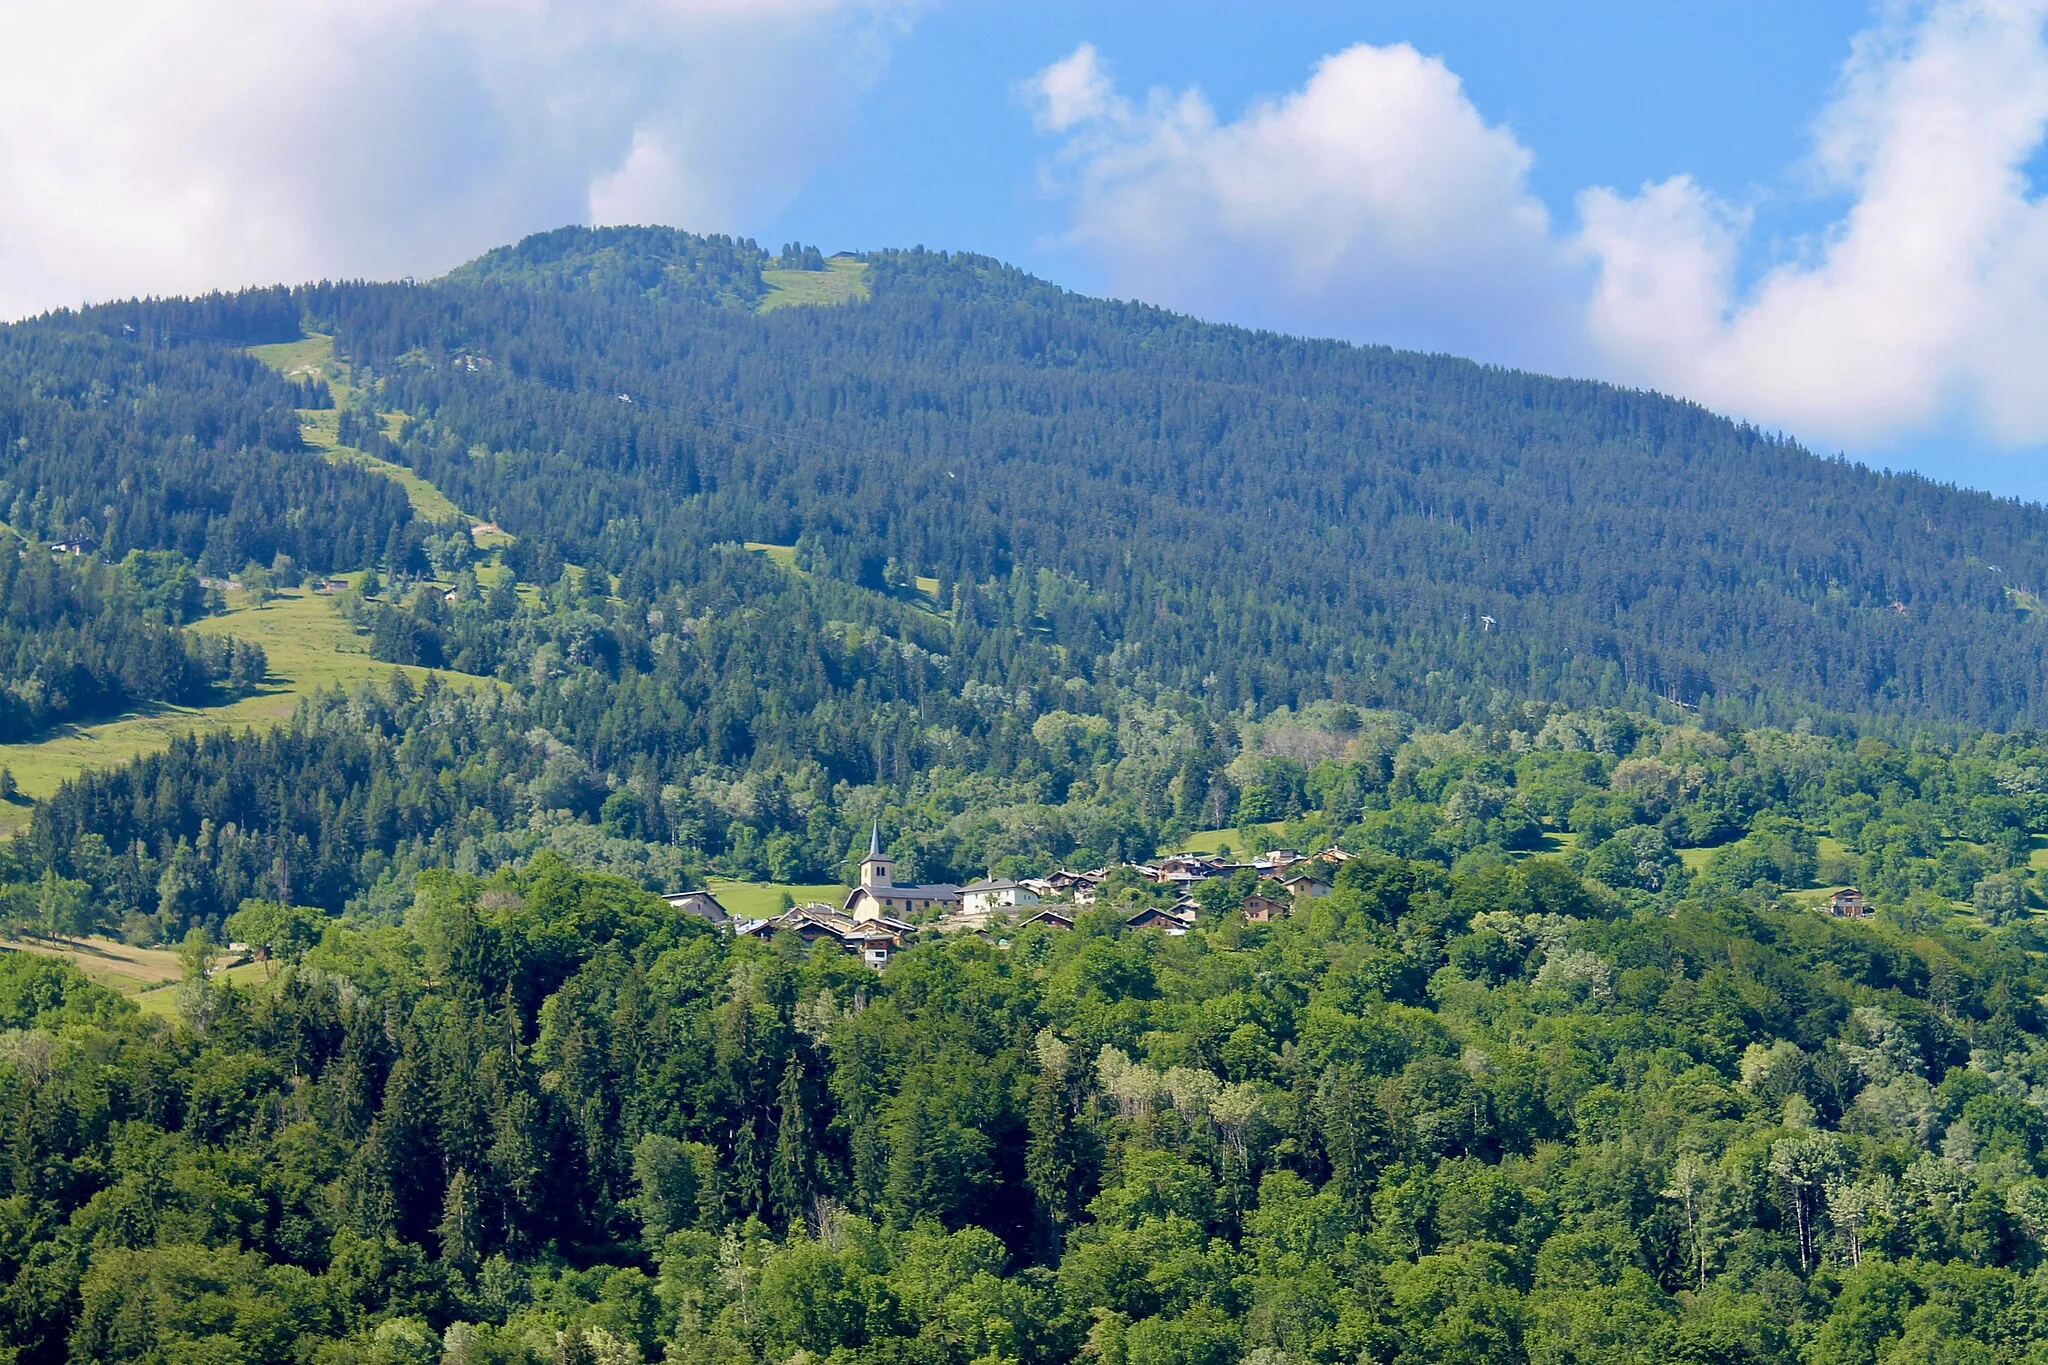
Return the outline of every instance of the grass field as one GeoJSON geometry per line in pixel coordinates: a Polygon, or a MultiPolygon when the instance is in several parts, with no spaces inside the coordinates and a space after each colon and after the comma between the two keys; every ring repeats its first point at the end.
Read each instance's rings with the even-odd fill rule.
{"type": "Polygon", "coordinates": [[[67,960],[95,982],[131,996],[178,979],[182,971],[176,953],[168,949],[135,948],[107,938],[96,937],[82,940],[54,940],[16,938],[0,941],[0,950],[25,952],[67,960]]]}
{"type": "MultiPolygon", "coordinates": [[[[261,644],[268,655],[270,684],[254,695],[214,707],[163,706],[97,723],[66,726],[37,741],[0,746],[0,764],[12,770],[24,800],[0,805],[0,836],[26,825],[34,801],[49,796],[66,780],[84,770],[108,766],[167,748],[176,736],[273,725],[291,716],[300,698],[328,686],[351,687],[365,680],[386,678],[396,667],[418,682],[437,670],[383,663],[370,659],[366,644],[327,598],[297,589],[262,605],[245,604],[189,627],[196,632],[232,634],[261,644]]],[[[467,675],[441,671],[438,676],[451,685],[476,686],[480,681],[467,675]]]]}
{"type": "Polygon", "coordinates": [[[794,564],[795,547],[777,545],[761,542],[745,542],[744,547],[747,551],[761,553],[779,566],[793,573],[801,573],[794,564]]]}
{"type": "Polygon", "coordinates": [[[864,278],[867,268],[866,262],[843,259],[830,259],[826,271],[764,270],[761,278],[771,291],[758,305],[757,311],[764,313],[785,307],[841,305],[870,298],[870,290],[864,278]]]}
{"type": "MultiPolygon", "coordinates": [[[[1213,855],[1226,845],[1236,854],[1244,853],[1243,841],[1237,829],[1220,829],[1194,832],[1175,842],[1173,847],[1162,850],[1166,853],[1190,853],[1213,855]]],[[[1281,824],[1273,823],[1264,827],[1273,838],[1280,837],[1281,824]]]]}
{"type": "MultiPolygon", "coordinates": [[[[8,939],[0,942],[0,951],[24,952],[66,960],[95,982],[132,998],[145,1014],[167,1015],[176,1011],[178,992],[168,988],[180,979],[183,970],[176,952],[166,948],[135,948],[106,937],[94,937],[78,940],[8,939]]],[[[245,988],[268,980],[276,969],[250,960],[232,965],[216,965],[211,974],[215,979],[245,988]]]]}
{"type": "Polygon", "coordinates": [[[731,915],[740,918],[765,918],[780,912],[782,895],[787,892],[794,903],[821,901],[836,908],[843,904],[850,888],[836,884],[820,885],[786,884],[712,879],[707,886],[731,915]]]}
{"type": "Polygon", "coordinates": [[[337,389],[337,398],[347,391],[347,378],[344,366],[334,357],[332,336],[316,334],[291,342],[251,347],[248,352],[261,363],[282,373],[290,378],[324,378],[337,389]]]}

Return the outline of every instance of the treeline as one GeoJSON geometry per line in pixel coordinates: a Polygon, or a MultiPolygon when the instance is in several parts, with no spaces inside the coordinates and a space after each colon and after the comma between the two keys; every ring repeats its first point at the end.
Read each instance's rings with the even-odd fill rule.
{"type": "Polygon", "coordinates": [[[1549,859],[1455,876],[1432,864],[1368,855],[1343,866],[1332,894],[1269,926],[1222,915],[1175,939],[1091,911],[1075,932],[936,942],[901,953],[879,977],[834,948],[733,940],[631,888],[547,858],[488,879],[422,876],[400,926],[342,920],[312,942],[287,907],[250,902],[236,926],[271,953],[272,982],[236,989],[204,976],[196,940],[174,1018],[146,1017],[59,963],[0,957],[0,1322],[20,1361],[291,1361],[844,1360],[1215,1365],[1236,1361],[1847,1362],[2029,1359],[2041,1349],[2048,1125],[2028,1096],[2047,1054],[2034,930],[1837,924],[1754,895],[1691,895],[1645,915],[1549,859]]]}
{"type": "Polygon", "coordinates": [[[205,596],[189,566],[172,553],[133,553],[119,566],[45,551],[40,545],[18,550],[0,548],[0,742],[20,742],[57,723],[103,716],[150,702],[196,704],[247,693],[263,684],[268,660],[259,644],[225,635],[199,634],[178,629],[205,609],[205,596]]]}

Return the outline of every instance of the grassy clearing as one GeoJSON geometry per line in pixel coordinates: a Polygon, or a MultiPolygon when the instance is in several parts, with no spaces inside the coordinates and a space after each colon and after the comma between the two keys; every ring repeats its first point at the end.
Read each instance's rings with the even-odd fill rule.
{"type": "Polygon", "coordinates": [[[712,879],[708,887],[729,913],[738,918],[765,918],[780,912],[782,894],[787,893],[794,902],[800,904],[811,901],[823,902],[836,908],[843,904],[851,888],[836,884],[788,884],[712,879]]]}
{"type": "Polygon", "coordinates": [[[332,463],[353,465],[392,480],[403,488],[416,515],[430,521],[469,520],[474,525],[481,525],[475,518],[467,518],[442,491],[407,467],[372,456],[356,448],[339,444],[336,435],[338,414],[336,410],[300,409],[302,439],[332,463]]]}
{"type": "MultiPolygon", "coordinates": [[[[408,468],[339,443],[337,435],[338,411],[352,396],[346,365],[334,356],[332,336],[316,334],[293,342],[248,348],[254,358],[290,377],[318,377],[327,379],[335,394],[336,409],[299,409],[302,440],[333,463],[354,465],[392,480],[403,488],[416,515],[431,521],[468,520],[481,549],[509,543],[513,538],[495,526],[463,514],[443,492],[408,468]],[[489,545],[477,534],[480,529],[489,537],[489,545]]],[[[404,420],[403,414],[383,413],[386,434],[397,440],[404,420]]]]}
{"type": "MultiPolygon", "coordinates": [[[[1192,853],[1206,855],[1214,855],[1227,845],[1234,854],[1243,855],[1244,843],[1239,831],[1234,829],[1200,830],[1173,842],[1173,846],[1163,851],[1170,853],[1192,853]]],[[[1263,826],[1271,838],[1280,839],[1283,826],[1277,822],[1263,826]]]]}
{"type": "Polygon", "coordinates": [[[248,352],[261,363],[292,378],[323,378],[345,392],[347,386],[345,369],[334,357],[332,336],[316,334],[291,342],[251,347],[248,352]]]}
{"type": "MultiPolygon", "coordinates": [[[[0,942],[0,951],[19,951],[65,959],[94,981],[134,1000],[144,1014],[167,1016],[176,1012],[178,992],[170,988],[182,977],[182,967],[176,952],[166,948],[135,948],[104,936],[78,940],[8,939],[0,942]]],[[[213,979],[246,990],[274,978],[276,967],[251,960],[226,965],[222,954],[210,973],[213,979]]]]}
{"type": "Polygon", "coordinates": [[[224,615],[208,618],[189,628],[199,633],[235,635],[263,645],[269,660],[269,685],[253,695],[214,707],[160,706],[97,723],[65,726],[36,741],[0,746],[0,764],[12,769],[24,800],[0,805],[0,836],[27,825],[32,805],[84,770],[111,766],[165,749],[179,736],[275,725],[291,716],[301,698],[329,686],[351,687],[401,670],[417,683],[436,672],[445,684],[460,686],[488,685],[468,675],[378,662],[369,657],[367,644],[337,612],[331,599],[298,589],[261,605],[244,603],[224,615]]]}
{"type": "Polygon", "coordinates": [[[744,542],[743,546],[747,551],[761,553],[779,566],[791,572],[802,573],[794,564],[795,547],[777,545],[761,542],[744,542]]]}
{"type": "Polygon", "coordinates": [[[79,940],[48,940],[36,938],[11,938],[0,942],[0,950],[24,952],[65,959],[95,982],[131,996],[177,980],[182,972],[176,953],[167,949],[135,948],[102,936],[79,940]]]}
{"type": "Polygon", "coordinates": [[[872,294],[865,280],[867,262],[836,258],[828,261],[826,271],[764,270],[761,278],[771,291],[758,305],[757,311],[763,313],[794,306],[835,306],[868,299],[872,294]]]}

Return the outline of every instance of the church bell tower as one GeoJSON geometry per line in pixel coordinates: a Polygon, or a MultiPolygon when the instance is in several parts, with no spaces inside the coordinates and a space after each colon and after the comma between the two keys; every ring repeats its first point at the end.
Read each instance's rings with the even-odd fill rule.
{"type": "Polygon", "coordinates": [[[892,887],[893,883],[893,860],[883,852],[879,840],[878,821],[871,829],[870,850],[860,865],[860,886],[870,890],[892,887]]]}

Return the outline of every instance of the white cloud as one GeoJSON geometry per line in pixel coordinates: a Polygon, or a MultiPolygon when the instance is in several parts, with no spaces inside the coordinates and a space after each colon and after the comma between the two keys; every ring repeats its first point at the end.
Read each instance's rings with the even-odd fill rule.
{"type": "Polygon", "coordinates": [[[1119,289],[1191,311],[1301,330],[1357,334],[1360,318],[1371,318],[1376,339],[1470,350],[1496,357],[1533,358],[1532,343],[1555,334],[1558,309],[1567,304],[1565,256],[1551,239],[1547,212],[1525,185],[1530,156],[1509,131],[1484,121],[1445,65],[1406,46],[1360,46],[1326,57],[1301,91],[1255,105],[1236,121],[1221,122],[1200,92],[1154,93],[1138,108],[1117,95],[1091,47],[1082,47],[1028,84],[1041,128],[1067,133],[1068,142],[1050,171],[1054,188],[1071,199],[1074,236],[1108,261],[1119,289]]]}
{"type": "Polygon", "coordinates": [[[1222,123],[1199,95],[1153,93],[1140,108],[1118,96],[1092,50],[1082,49],[1034,82],[1041,126],[1066,137],[1049,179],[1069,202],[1074,237],[1100,255],[1125,289],[1164,303],[1233,319],[1419,346],[1654,385],[1829,443],[1880,444],[1960,423],[2009,446],[2048,442],[2048,211],[2025,175],[2048,130],[2048,0],[1942,0],[1889,10],[1885,22],[1859,37],[1815,133],[1810,173],[1816,192],[1845,195],[1850,207],[1812,241],[1756,243],[1750,213],[1680,174],[1630,195],[1593,187],[1577,197],[1577,226],[1556,232],[1525,184],[1530,155],[1507,129],[1486,123],[1445,66],[1406,47],[1355,47],[1325,60],[1301,89],[1222,123]],[[1743,260],[1763,250],[1786,259],[1745,286],[1743,260]]]}
{"type": "Polygon", "coordinates": [[[893,0],[380,0],[73,0],[0,7],[0,316],[96,297],[336,275],[430,274],[524,232],[576,221],[662,221],[707,231],[735,231],[785,202],[829,148],[855,97],[878,75],[900,6],[893,0]]]}
{"type": "Polygon", "coordinates": [[[1882,28],[1859,39],[1836,98],[1816,128],[1815,169],[1827,187],[1852,195],[1852,207],[1803,258],[1770,271],[1746,294],[1731,289],[1740,239],[1727,227],[1733,212],[1684,179],[1647,187],[1632,199],[1596,189],[1580,197],[1584,245],[1601,265],[1588,322],[1603,350],[1625,374],[1811,431],[1862,442],[1926,426],[1962,405],[1994,440],[2019,443],[2048,440],[2048,387],[2040,378],[2048,358],[2048,223],[2022,172],[2048,126],[2048,48],[2041,39],[2048,4],[1990,1],[1939,5],[1908,26],[1882,28]]]}

